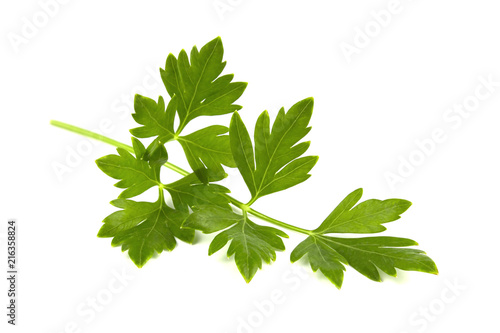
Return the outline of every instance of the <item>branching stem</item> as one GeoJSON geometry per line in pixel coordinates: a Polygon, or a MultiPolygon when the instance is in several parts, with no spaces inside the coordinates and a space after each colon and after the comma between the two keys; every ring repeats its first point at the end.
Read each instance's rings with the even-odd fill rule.
{"type": "MultiPolygon", "coordinates": [[[[54,120],[51,120],[50,123],[57,127],[91,138],[125,150],[133,154],[134,152],[133,147],[97,133],[74,126],[69,124],[54,120]]],[[[241,209],[245,214],[248,213],[258,218],[278,226],[301,233],[309,235],[313,235],[312,231],[300,228],[275,219],[250,208],[250,205],[256,200],[251,200],[247,205],[228,195],[225,195],[230,202],[232,204],[241,209]]],[[[168,168],[184,176],[191,174],[189,172],[167,161],[164,165],[168,168]]]]}
{"type": "MultiPolygon", "coordinates": [[[[133,154],[134,154],[133,147],[107,137],[97,133],[74,126],[69,124],[54,120],[51,120],[50,123],[54,126],[88,137],[111,145],[116,147],[121,148],[133,154]]],[[[189,172],[171,163],[167,162],[164,165],[168,168],[184,176],[188,175],[189,172]]]]}

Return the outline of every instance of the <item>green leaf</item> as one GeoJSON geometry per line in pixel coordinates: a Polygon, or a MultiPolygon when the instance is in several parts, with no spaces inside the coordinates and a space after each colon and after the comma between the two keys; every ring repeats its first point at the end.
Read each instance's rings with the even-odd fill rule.
{"type": "Polygon", "coordinates": [[[224,52],[221,38],[217,37],[198,50],[196,46],[192,48],[189,60],[186,51],[182,50],[177,59],[172,53],[167,57],[165,69],[160,69],[161,76],[169,95],[178,97],[177,110],[180,119],[179,132],[194,118],[205,115],[222,115],[241,109],[241,106],[233,104],[241,95],[245,89],[247,84],[243,82],[231,82],[234,75],[219,76],[227,63],[222,61],[224,52]]]}
{"type": "Polygon", "coordinates": [[[230,125],[230,146],[234,159],[239,170],[252,195],[254,197],[256,193],[255,168],[255,164],[253,148],[251,140],[247,130],[241,118],[237,112],[235,112],[232,117],[230,125]]]}
{"type": "Polygon", "coordinates": [[[345,269],[344,265],[342,263],[347,264],[347,260],[334,250],[326,243],[322,241],[317,237],[311,236],[299,244],[292,252],[290,258],[292,263],[296,262],[305,255],[306,255],[312,269],[315,273],[319,269],[333,284],[339,288],[341,287],[343,279],[343,273],[345,269]]]}
{"type": "Polygon", "coordinates": [[[237,113],[233,115],[230,126],[231,149],[237,166],[245,181],[254,201],[260,197],[292,187],[304,181],[310,177],[308,173],[317,162],[318,156],[308,156],[299,158],[309,148],[310,142],[297,143],[311,130],[308,126],[313,111],[313,98],[307,98],[295,104],[285,113],[284,108],[280,110],[271,130],[269,116],[265,110],[257,120],[254,134],[255,146],[255,153],[246,127],[237,113]]]}
{"type": "Polygon", "coordinates": [[[142,159],[147,160],[152,169],[158,168],[162,166],[166,163],[168,159],[168,155],[165,147],[162,143],[161,145],[158,140],[154,140],[148,147],[146,152],[142,158],[142,159]]]}
{"type": "Polygon", "coordinates": [[[410,239],[391,237],[342,238],[323,236],[329,233],[371,233],[380,232],[386,229],[382,224],[399,219],[401,214],[407,210],[411,205],[409,201],[398,199],[379,200],[373,199],[365,201],[357,205],[362,195],[362,189],[357,189],[351,193],[340,203],[317,229],[313,230],[311,235],[291,252],[291,261],[295,262],[306,254],[313,271],[319,270],[334,284],[340,289],[343,280],[344,264],[350,265],[362,274],[375,281],[380,281],[380,277],[377,267],[388,275],[396,276],[396,268],[437,274],[437,269],[433,261],[422,250],[402,248],[419,244],[410,239]]]}
{"type": "Polygon", "coordinates": [[[322,234],[333,233],[375,233],[383,231],[387,229],[381,224],[398,220],[401,214],[405,212],[411,205],[410,201],[399,199],[388,199],[383,201],[375,199],[371,199],[355,205],[361,199],[362,193],[362,189],[357,189],[351,193],[343,200],[314,232],[322,234]]]}
{"type": "Polygon", "coordinates": [[[145,138],[157,136],[157,140],[161,145],[175,138],[174,121],[177,104],[177,98],[173,97],[169,103],[167,109],[165,109],[165,103],[161,95],[159,98],[158,103],[151,99],[137,94],[135,95],[134,104],[135,113],[132,115],[135,121],[143,126],[129,130],[131,134],[139,138],[145,138]]]}
{"type": "Polygon", "coordinates": [[[236,167],[232,155],[230,147],[229,136],[224,134],[228,132],[228,128],[224,126],[215,125],[207,127],[185,136],[179,137],[178,140],[183,148],[187,159],[192,169],[198,177],[204,183],[208,183],[208,169],[217,174],[222,178],[227,175],[222,167],[223,164],[229,167],[236,167]]]}
{"type": "Polygon", "coordinates": [[[404,247],[419,245],[414,241],[406,238],[386,237],[344,238],[337,238],[319,235],[312,235],[296,247],[291,254],[291,261],[295,262],[307,254],[307,258],[314,272],[319,270],[335,285],[340,289],[343,279],[344,264],[348,264],[365,276],[375,281],[381,281],[380,275],[377,268],[391,276],[397,276],[396,268],[408,271],[417,271],[434,274],[439,273],[435,264],[422,250],[404,247]]]}
{"type": "MultiPolygon", "coordinates": [[[[139,140],[132,138],[134,150],[136,156],[134,156],[122,148],[117,148],[118,155],[109,155],[99,158],[96,162],[98,166],[104,173],[113,178],[121,180],[114,186],[125,189],[119,196],[119,198],[130,198],[140,194],[152,187],[160,184],[160,180],[159,176],[160,170],[160,165],[152,165],[143,159],[147,152],[145,148],[139,140]]],[[[161,152],[160,155],[164,157],[161,152]]]]}
{"type": "Polygon", "coordinates": [[[276,259],[276,251],[284,251],[285,247],[280,237],[289,238],[283,231],[271,227],[261,226],[254,223],[246,218],[242,217],[239,222],[232,227],[219,233],[212,241],[209,248],[209,256],[218,251],[230,241],[231,242],[227,252],[228,257],[234,255],[236,266],[247,283],[251,281],[258,269],[262,269],[262,262],[269,264],[276,259]]]}
{"type": "Polygon", "coordinates": [[[233,75],[220,76],[226,63],[222,61],[223,53],[223,47],[220,38],[216,38],[201,48],[200,52],[195,46],[191,52],[191,60],[183,49],[177,58],[171,54],[167,58],[165,69],[160,69],[161,75],[171,99],[166,109],[164,100],[161,96],[157,102],[144,96],[136,95],[134,103],[135,112],[133,116],[137,123],[143,126],[130,130],[133,135],[140,138],[157,137],[148,150],[152,153],[167,142],[173,140],[178,140],[183,148],[191,168],[203,183],[208,183],[208,169],[213,169],[209,172],[217,173],[221,176],[226,176],[222,166],[236,167],[229,147],[229,139],[227,135],[221,135],[228,132],[226,127],[217,125],[206,128],[185,136],[178,136],[190,120],[199,116],[206,115],[218,115],[230,113],[241,108],[241,106],[232,104],[241,96],[246,87],[246,83],[240,82],[232,82],[233,75]],[[180,123],[176,132],[174,128],[174,122],[176,111],[179,116],[180,123]]]}
{"type": "Polygon", "coordinates": [[[192,244],[194,237],[194,231],[179,228],[188,215],[187,213],[175,210],[167,206],[162,195],[156,203],[142,202],[137,202],[130,200],[118,199],[111,202],[114,206],[123,209],[109,215],[103,220],[104,224],[98,233],[98,237],[113,237],[112,246],[121,246],[123,251],[128,250],[129,258],[140,268],[156,253],[160,254],[163,250],[170,251],[176,247],[175,237],[192,244]]]}
{"type": "Polygon", "coordinates": [[[230,207],[225,207],[209,205],[203,205],[198,207],[198,209],[191,214],[189,216],[183,223],[182,228],[193,229],[199,230],[207,234],[222,230],[229,227],[234,224],[239,222],[243,216],[233,213],[230,207]]]}
{"type": "Polygon", "coordinates": [[[250,221],[246,215],[239,215],[227,209],[203,206],[188,217],[184,223],[182,228],[191,228],[203,231],[205,233],[211,233],[228,228],[217,235],[210,244],[209,251],[209,256],[218,251],[230,241],[230,245],[227,254],[229,258],[234,254],[236,264],[241,274],[247,283],[250,282],[258,270],[262,268],[262,262],[269,264],[276,259],[276,251],[284,251],[285,247],[281,237],[288,238],[288,235],[282,231],[271,227],[261,226],[250,221]]]}
{"type": "Polygon", "coordinates": [[[194,209],[199,206],[206,205],[211,205],[223,207],[230,210],[229,201],[225,194],[230,192],[228,189],[220,185],[214,184],[202,184],[194,173],[192,173],[175,182],[163,186],[170,194],[175,208],[181,211],[188,212],[189,208],[194,209]]]}

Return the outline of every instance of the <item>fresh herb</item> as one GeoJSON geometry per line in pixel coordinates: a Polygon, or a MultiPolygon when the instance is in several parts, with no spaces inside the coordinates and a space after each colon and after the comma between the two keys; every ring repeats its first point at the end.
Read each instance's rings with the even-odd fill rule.
{"type": "Polygon", "coordinates": [[[225,66],[221,38],[216,38],[200,49],[193,47],[189,57],[183,49],[177,57],[170,54],[160,74],[170,97],[168,103],[161,97],[156,101],[140,95],[135,96],[133,118],[140,126],[131,130],[132,147],[95,133],[53,120],[53,125],[117,146],[118,155],[107,155],[96,161],[99,168],[110,177],[120,180],[114,185],[124,190],[111,204],[120,209],[105,218],[98,237],[112,237],[112,246],[120,246],[137,266],[141,267],[157,253],[174,250],[177,239],[192,244],[196,230],[206,233],[218,233],[209,246],[209,256],[229,244],[227,256],[234,256],[236,265],[246,281],[250,282],[264,261],[267,265],[276,259],[276,251],[286,250],[282,239],[289,237],[281,229],[257,224],[249,217],[260,219],[281,228],[301,233],[308,237],[291,252],[292,263],[306,256],[313,271],[319,270],[340,289],[346,264],[374,281],[381,281],[379,270],[396,277],[396,269],[437,274],[436,265],[423,251],[407,247],[417,245],[412,239],[391,237],[338,238],[330,234],[355,233],[379,233],[386,229],[383,224],[396,220],[412,205],[409,201],[398,199],[360,201],[363,189],[355,190],[341,202],[316,230],[307,230],[274,219],[254,210],[251,205],[261,197],[290,188],[308,179],[310,171],[318,160],[318,156],[304,156],[311,142],[301,141],[312,128],[308,126],[313,110],[313,98],[307,98],[296,103],[287,111],[282,107],[272,125],[268,112],[264,111],[256,121],[253,142],[238,112],[242,107],[234,103],[246,89],[246,83],[233,81],[233,74],[221,75],[225,66]],[[228,195],[230,190],[216,183],[227,176],[222,165],[232,168],[237,167],[251,194],[251,200],[245,204],[228,195]],[[233,113],[229,128],[222,125],[213,125],[185,135],[183,131],[190,121],[201,116],[213,116],[233,113]],[[175,140],[181,144],[192,172],[186,171],[169,162],[165,144],[175,140]],[[154,202],[141,202],[129,200],[154,187],[158,188],[158,199],[154,202]],[[161,182],[162,165],[184,176],[180,180],[167,184],[161,182]],[[138,138],[154,138],[146,148],[138,138]],[[172,202],[168,204],[165,195],[169,196],[172,202]],[[180,119],[176,128],[174,118],[180,119]]]}

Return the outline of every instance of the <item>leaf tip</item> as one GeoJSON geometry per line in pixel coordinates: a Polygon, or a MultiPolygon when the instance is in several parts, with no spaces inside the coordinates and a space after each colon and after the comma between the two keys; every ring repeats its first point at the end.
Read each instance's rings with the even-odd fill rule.
{"type": "Polygon", "coordinates": [[[437,267],[437,266],[433,260],[429,258],[431,262],[431,268],[426,272],[434,275],[439,275],[439,271],[437,267]]]}
{"type": "Polygon", "coordinates": [[[338,289],[336,290],[341,290],[342,286],[342,282],[344,281],[336,282],[335,282],[331,280],[329,281],[338,289]]]}
{"type": "MultiPolygon", "coordinates": [[[[118,199],[127,199],[131,197],[128,194],[127,190],[122,191],[118,196],[118,199]]],[[[118,183],[113,186],[115,186],[119,188],[118,183]]]]}
{"type": "Polygon", "coordinates": [[[134,96],[134,104],[135,104],[141,101],[141,100],[147,98],[137,93],[134,96]]]}
{"type": "Polygon", "coordinates": [[[249,284],[253,278],[253,276],[246,276],[242,274],[242,276],[247,284],[249,284]]]}

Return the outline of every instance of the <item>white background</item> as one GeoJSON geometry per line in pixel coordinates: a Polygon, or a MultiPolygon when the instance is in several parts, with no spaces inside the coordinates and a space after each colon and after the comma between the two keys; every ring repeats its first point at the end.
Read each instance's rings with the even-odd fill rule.
{"type": "MultiPolygon", "coordinates": [[[[400,1],[399,12],[351,57],[344,56],[340,45],[353,44],[359,29],[377,28],[370,13],[387,9],[391,1],[220,1],[232,9],[218,14],[213,1],[66,1],[45,23],[39,1],[13,1],[0,4],[1,40],[0,84],[2,116],[0,124],[2,158],[0,175],[1,266],[4,271],[6,219],[16,218],[19,225],[19,320],[17,328],[6,324],[6,280],[0,283],[2,331],[15,332],[277,332],[445,332],[498,331],[498,219],[500,89],[499,85],[463,120],[446,121],[447,109],[473,97],[482,77],[500,82],[499,5],[497,1],[400,1]],[[210,258],[206,255],[211,236],[200,236],[195,246],[180,244],[172,253],[164,253],[140,270],[117,248],[110,247],[110,240],[95,237],[104,217],[115,209],[107,203],[119,194],[113,180],[99,171],[93,160],[115,151],[110,145],[91,146],[91,153],[73,161],[70,171],[58,176],[53,166],[66,163],[71,151],[88,147],[87,140],[49,125],[51,118],[95,130],[103,122],[111,124],[108,136],[129,143],[128,129],[133,127],[130,100],[137,91],[154,98],[167,93],[157,80],[168,53],[201,45],[220,35],[225,47],[226,73],[234,73],[237,80],[250,82],[238,104],[244,105],[241,115],[250,128],[263,109],[275,115],[280,106],[288,107],[308,96],[315,97],[310,153],[321,156],[308,181],[294,188],[259,200],[254,208],[274,217],[305,228],[316,228],[344,196],[360,186],[365,189],[364,198],[405,198],[414,203],[402,219],[389,225],[385,234],[413,238],[435,260],[441,273],[437,276],[414,272],[400,272],[398,279],[384,277],[384,283],[374,283],[348,267],[341,291],[304,265],[289,263],[290,250],[304,238],[290,231],[286,249],[271,266],[266,265],[248,286],[223,250],[210,258]],[[422,156],[415,141],[428,140],[436,128],[444,131],[446,138],[392,188],[384,176],[389,172],[397,174],[401,159],[422,156]],[[22,27],[35,19],[40,27],[28,36],[22,27]],[[98,311],[88,306],[93,297],[107,304],[97,304],[98,311]],[[272,294],[281,294],[280,303],[269,306],[272,294]],[[307,274],[291,271],[291,267],[305,267],[307,274]],[[124,283],[115,279],[116,274],[128,276],[124,283]],[[11,38],[26,38],[15,47],[11,38]]],[[[225,183],[242,202],[249,198],[238,173],[231,171],[225,183]]],[[[197,119],[185,131],[215,123],[228,124],[229,116],[197,119]]],[[[171,161],[187,166],[178,147],[168,145],[171,161]]]]}

